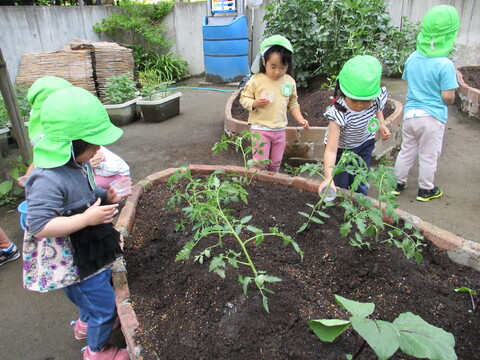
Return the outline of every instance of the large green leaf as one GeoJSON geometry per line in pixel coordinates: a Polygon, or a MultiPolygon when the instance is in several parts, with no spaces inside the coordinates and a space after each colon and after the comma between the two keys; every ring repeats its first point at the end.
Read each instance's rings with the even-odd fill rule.
{"type": "Polygon", "coordinates": [[[395,353],[399,346],[399,341],[400,335],[396,326],[391,323],[385,321],[375,320],[357,316],[352,316],[350,319],[352,323],[352,327],[363,337],[381,360],[387,359],[395,353]]]}
{"type": "Polygon", "coordinates": [[[425,321],[420,317],[409,312],[400,315],[393,323],[400,330],[400,349],[406,354],[420,358],[425,358],[437,360],[453,360],[457,358],[454,348],[455,344],[455,340],[452,334],[430,324],[425,321]]]}
{"type": "Polygon", "coordinates": [[[347,299],[339,295],[335,295],[336,302],[344,308],[355,316],[364,317],[371,315],[374,311],[375,307],[375,303],[363,303],[347,299]]]}
{"type": "Polygon", "coordinates": [[[334,340],[349,327],[351,323],[347,320],[333,319],[320,319],[316,320],[313,320],[307,323],[314,332],[322,341],[331,342],[334,340]]]}

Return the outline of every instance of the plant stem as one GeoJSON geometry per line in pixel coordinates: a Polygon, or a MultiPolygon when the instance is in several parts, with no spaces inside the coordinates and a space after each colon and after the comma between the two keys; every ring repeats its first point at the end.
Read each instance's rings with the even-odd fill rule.
{"type": "Polygon", "coordinates": [[[364,339],[361,345],[355,354],[353,355],[352,360],[356,359],[361,353],[364,349],[367,343],[364,339]]]}

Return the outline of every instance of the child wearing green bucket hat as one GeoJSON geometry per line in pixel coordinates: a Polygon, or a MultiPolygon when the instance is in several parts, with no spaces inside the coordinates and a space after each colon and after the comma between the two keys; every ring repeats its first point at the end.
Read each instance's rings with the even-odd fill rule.
{"type": "Polygon", "coordinates": [[[421,26],[421,31],[417,37],[417,43],[416,50],[410,55],[405,64],[402,78],[407,81],[408,86],[402,131],[402,145],[395,164],[395,172],[397,176],[397,188],[392,192],[398,196],[407,186],[407,180],[409,172],[417,158],[419,163],[418,190],[416,200],[424,202],[441,197],[442,191],[434,182],[438,159],[441,151],[445,126],[448,116],[448,105],[453,105],[455,98],[455,90],[458,86],[455,67],[452,61],[447,57],[452,49],[455,41],[460,24],[458,12],[453,6],[445,5],[431,7],[424,16],[421,26]]]}
{"type": "Polygon", "coordinates": [[[107,343],[116,319],[115,294],[111,284],[111,265],[121,253],[119,233],[113,227],[112,220],[120,198],[111,187],[108,191],[95,185],[93,174],[89,162],[101,145],[111,144],[122,136],[123,131],[112,124],[102,103],[88,91],[77,87],[68,87],[51,93],[44,101],[40,117],[43,135],[34,148],[34,169],[26,184],[26,191],[28,207],[23,251],[24,261],[24,287],[28,290],[43,292],[62,289],[70,300],[79,308],[80,318],[76,323],[75,335],[77,339],[87,339],[87,345],[83,355],[83,359],[113,359],[118,360],[129,359],[128,352],[107,343]]]}
{"type": "Polygon", "coordinates": [[[284,37],[277,34],[264,40],[260,47],[260,55],[257,60],[258,64],[252,64],[252,70],[257,72],[249,79],[241,93],[240,102],[249,112],[248,122],[252,131],[260,135],[260,142],[264,144],[261,148],[254,150],[253,159],[258,168],[262,168],[261,163],[266,160],[271,160],[266,169],[273,172],[279,171],[286,145],[286,127],[288,123],[287,116],[287,110],[303,128],[307,129],[309,126],[308,122],[301,113],[297,98],[297,92],[295,80],[286,72],[291,68],[293,49],[291,43],[284,37]]]}
{"type": "MultiPolygon", "coordinates": [[[[28,133],[32,147],[36,144],[42,136],[43,132],[42,126],[40,120],[40,110],[46,98],[53,93],[61,89],[74,86],[69,82],[62,78],[54,76],[43,76],[45,77],[38,78],[31,86],[28,91],[27,96],[28,101],[32,106],[28,123],[27,125],[28,129],[28,133]]],[[[33,163],[31,163],[28,168],[25,175],[22,176],[17,179],[19,185],[23,187],[28,177],[34,169],[33,163]]]]}
{"type": "MultiPolygon", "coordinates": [[[[332,181],[333,166],[338,162],[344,150],[351,151],[359,155],[369,167],[375,143],[376,131],[380,132],[382,140],[387,140],[390,136],[390,132],[385,124],[383,112],[388,96],[387,88],[380,86],[382,69],[378,60],[372,56],[356,56],[346,62],[338,75],[334,96],[334,105],[328,109],[324,115],[330,121],[325,135],[324,172],[325,179],[319,187],[327,186],[332,180],[331,187],[349,188],[354,183],[354,177],[346,172],[335,175],[332,181]]],[[[368,184],[361,184],[356,191],[366,195],[368,191],[368,184]]]]}

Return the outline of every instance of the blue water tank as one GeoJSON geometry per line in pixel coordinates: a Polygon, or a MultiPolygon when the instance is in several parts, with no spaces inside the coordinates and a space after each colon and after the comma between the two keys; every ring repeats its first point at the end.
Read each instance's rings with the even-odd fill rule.
{"type": "Polygon", "coordinates": [[[204,63],[207,82],[216,83],[222,83],[239,82],[246,75],[250,73],[248,58],[248,26],[246,16],[242,15],[235,17],[226,16],[212,17],[203,17],[203,27],[202,25],[203,37],[204,63]]]}

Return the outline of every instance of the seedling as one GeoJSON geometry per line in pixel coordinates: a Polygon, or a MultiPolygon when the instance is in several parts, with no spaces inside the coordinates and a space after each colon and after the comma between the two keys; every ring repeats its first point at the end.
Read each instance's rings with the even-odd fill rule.
{"type": "MultiPolygon", "coordinates": [[[[257,269],[250,255],[248,248],[251,243],[258,246],[264,242],[267,237],[278,237],[282,239],[284,245],[291,245],[303,260],[303,252],[295,241],[289,236],[283,233],[276,227],[270,227],[269,232],[265,232],[249,223],[253,216],[248,216],[238,219],[231,215],[231,210],[223,207],[229,203],[241,201],[247,204],[247,192],[238,181],[230,181],[229,174],[222,174],[228,178],[221,180],[218,172],[211,175],[206,180],[194,179],[188,169],[184,168],[176,172],[169,180],[170,187],[183,178],[189,182],[183,192],[178,189],[176,193],[169,201],[168,206],[171,210],[175,204],[180,205],[184,201],[186,205],[183,209],[188,221],[192,226],[192,230],[196,231],[192,240],[188,241],[177,255],[176,261],[188,259],[196,246],[203,240],[211,242],[212,237],[217,237],[217,242],[208,246],[195,256],[194,260],[202,264],[211,257],[209,271],[216,273],[222,278],[226,277],[227,264],[237,269],[241,265],[250,268],[252,276],[239,275],[238,279],[242,286],[245,295],[250,282],[254,282],[260,292],[265,310],[269,312],[268,300],[266,294],[274,292],[266,287],[266,283],[282,281],[281,279],[267,274],[263,271],[257,269]],[[240,252],[230,249],[214,255],[214,249],[222,249],[226,244],[224,238],[236,240],[241,250],[240,252]]],[[[181,229],[185,227],[185,221],[175,227],[181,229]]]]}
{"type": "Polygon", "coordinates": [[[380,360],[389,358],[399,349],[406,354],[418,358],[444,360],[458,359],[454,349],[455,340],[452,334],[432,325],[425,321],[421,317],[408,312],[400,314],[392,323],[368,318],[375,310],[375,303],[363,303],[347,299],[335,294],[335,299],[338,304],[352,314],[348,320],[332,319],[311,320],[308,324],[313,331],[322,341],[331,342],[344,332],[351,326],[364,340],[362,344],[353,356],[349,354],[345,355],[347,359],[357,359],[368,343],[380,360]]]}
{"type": "Polygon", "coordinates": [[[475,300],[474,296],[478,295],[477,294],[477,291],[469,288],[467,287],[463,287],[459,288],[453,290],[456,292],[465,292],[469,293],[471,301],[472,307],[472,309],[468,311],[471,312],[475,313],[478,311],[480,304],[480,300],[475,300]]]}
{"type": "Polygon", "coordinates": [[[233,138],[230,138],[223,134],[220,141],[215,143],[212,149],[213,153],[216,154],[226,149],[232,144],[236,152],[240,151],[242,153],[244,172],[243,176],[238,179],[246,184],[250,184],[255,174],[251,174],[251,170],[257,167],[266,167],[270,162],[270,160],[263,160],[256,162],[252,159],[253,155],[257,154],[263,155],[263,151],[261,148],[266,144],[262,142],[259,134],[255,132],[251,132],[247,130],[241,132],[241,136],[237,136],[233,138]],[[250,142],[252,144],[246,146],[243,144],[250,142]]]}
{"type": "MultiPolygon", "coordinates": [[[[370,248],[371,244],[367,239],[373,236],[376,242],[380,241],[379,236],[382,230],[388,229],[389,238],[381,241],[390,246],[394,245],[400,248],[408,259],[414,258],[418,264],[423,260],[422,250],[425,245],[422,241],[423,237],[418,231],[414,230],[411,224],[406,222],[402,226],[398,221],[398,216],[395,210],[398,206],[395,196],[390,192],[396,187],[396,178],[392,168],[381,165],[376,169],[367,166],[361,157],[349,151],[344,151],[333,171],[334,175],[345,171],[354,176],[355,178],[350,190],[350,194],[355,200],[355,204],[350,198],[344,197],[339,205],[345,209],[344,217],[345,221],[340,227],[341,236],[345,237],[353,232],[353,236],[349,238],[350,245],[361,248],[365,247],[370,248]],[[355,192],[362,183],[370,187],[370,182],[377,190],[378,208],[374,206],[371,200],[364,195],[355,192]],[[392,224],[384,222],[384,215],[394,220],[392,224]]],[[[302,225],[297,232],[305,231],[311,222],[323,224],[322,218],[329,217],[323,210],[334,203],[325,203],[321,197],[316,205],[306,204],[313,209],[309,215],[300,211],[300,214],[308,218],[307,222],[302,225]]]]}

